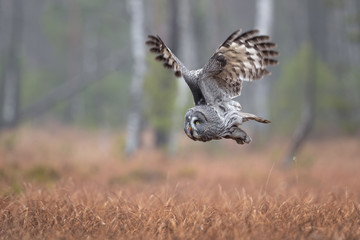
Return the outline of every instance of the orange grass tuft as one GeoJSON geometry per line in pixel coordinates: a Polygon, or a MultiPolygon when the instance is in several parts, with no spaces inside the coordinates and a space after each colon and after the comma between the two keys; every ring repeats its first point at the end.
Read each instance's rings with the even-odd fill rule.
{"type": "Polygon", "coordinates": [[[119,155],[116,136],[68,130],[61,129],[49,131],[25,128],[14,132],[4,133],[0,138],[0,239],[7,239],[360,239],[360,183],[358,176],[360,165],[356,157],[360,154],[359,142],[355,139],[327,140],[310,142],[296,159],[297,163],[293,169],[282,169],[276,159],[281,157],[276,144],[258,152],[250,148],[236,148],[228,142],[216,147],[224,154],[216,154],[206,149],[206,145],[182,146],[186,151],[169,160],[161,153],[149,150],[138,153],[130,162],[119,155]]]}

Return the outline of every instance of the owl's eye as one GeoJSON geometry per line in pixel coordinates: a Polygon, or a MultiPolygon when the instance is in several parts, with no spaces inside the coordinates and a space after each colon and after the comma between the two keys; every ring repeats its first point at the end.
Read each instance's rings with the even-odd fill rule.
{"type": "Polygon", "coordinates": [[[200,124],[199,120],[197,120],[194,122],[195,124],[196,125],[200,124]]]}

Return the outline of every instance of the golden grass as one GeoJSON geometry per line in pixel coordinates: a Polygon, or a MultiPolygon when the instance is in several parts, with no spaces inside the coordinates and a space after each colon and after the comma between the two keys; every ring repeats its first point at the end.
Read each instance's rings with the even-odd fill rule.
{"type": "Polygon", "coordinates": [[[25,128],[16,131],[4,133],[0,138],[0,239],[7,239],[360,239],[360,194],[359,163],[360,143],[356,138],[311,141],[297,158],[297,163],[292,169],[282,169],[278,160],[285,144],[275,143],[263,150],[258,150],[251,147],[241,147],[226,141],[209,145],[199,144],[183,145],[181,154],[169,159],[162,154],[150,149],[138,153],[131,161],[120,156],[118,138],[114,135],[83,132],[72,129],[54,129],[40,130],[25,128]]]}

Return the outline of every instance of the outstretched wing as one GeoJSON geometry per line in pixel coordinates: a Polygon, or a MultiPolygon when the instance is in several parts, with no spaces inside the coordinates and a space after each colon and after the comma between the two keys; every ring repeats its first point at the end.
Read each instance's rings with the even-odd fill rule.
{"type": "Polygon", "coordinates": [[[208,79],[217,81],[218,86],[231,98],[241,95],[241,89],[242,81],[251,81],[261,79],[263,76],[270,75],[270,71],[265,68],[269,66],[278,64],[277,60],[273,59],[273,57],[278,56],[278,52],[271,49],[276,47],[276,44],[268,41],[271,37],[263,35],[258,35],[259,31],[257,30],[252,30],[241,34],[241,30],[237,30],[227,38],[223,44],[216,51],[205,69],[213,77],[208,79]],[[212,61],[216,61],[215,65],[212,61]]]}
{"type": "Polygon", "coordinates": [[[159,61],[163,62],[163,66],[166,68],[172,69],[173,70],[176,77],[181,77],[182,73],[185,68],[184,66],[170,50],[164,43],[160,37],[158,36],[149,35],[147,40],[146,43],[147,45],[151,46],[150,51],[151,52],[159,55],[154,58],[159,61]]]}

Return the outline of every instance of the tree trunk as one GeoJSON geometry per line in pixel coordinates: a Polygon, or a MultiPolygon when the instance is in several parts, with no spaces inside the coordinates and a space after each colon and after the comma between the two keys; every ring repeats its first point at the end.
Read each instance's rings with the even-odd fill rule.
{"type": "MultiPolygon", "coordinates": [[[[272,27],[273,23],[274,5],[274,0],[257,0],[256,5],[256,10],[255,29],[260,30],[260,33],[266,35],[271,35],[272,27]]],[[[266,78],[260,81],[256,82],[256,86],[254,88],[254,106],[256,114],[264,118],[269,118],[269,105],[270,83],[271,85],[270,77],[266,77],[266,78]]],[[[267,129],[269,129],[268,126],[260,124],[256,126],[255,132],[257,135],[264,134],[267,129]]]]}
{"type": "MultiPolygon", "coordinates": [[[[311,53],[309,53],[308,59],[307,78],[305,83],[303,99],[303,103],[301,115],[301,120],[297,128],[294,133],[293,138],[291,145],[283,162],[287,167],[291,164],[300,148],[301,148],[312,129],[314,122],[315,116],[316,96],[317,69],[316,56],[317,58],[316,50],[321,49],[322,39],[327,37],[317,31],[324,28],[318,21],[319,11],[324,11],[320,4],[319,0],[307,0],[308,20],[308,28],[309,40],[311,48],[311,53]]],[[[327,21],[322,21],[323,23],[327,21]]]]}
{"type": "MultiPolygon", "coordinates": [[[[4,10],[4,6],[3,6],[6,2],[7,1],[0,0],[0,32],[3,34],[0,34],[0,62],[2,63],[6,63],[6,59],[5,55],[8,55],[7,52],[8,41],[6,37],[9,35],[9,27],[7,23],[10,22],[9,18],[11,18],[7,15],[10,15],[9,12],[4,10]]],[[[3,126],[3,111],[4,93],[5,95],[4,87],[4,83],[5,81],[4,76],[5,68],[3,68],[0,77],[0,132],[3,126]]]]}
{"type": "Polygon", "coordinates": [[[132,49],[134,61],[133,62],[133,75],[131,84],[130,89],[130,108],[128,116],[127,131],[126,153],[129,155],[133,154],[135,150],[137,150],[139,143],[141,120],[142,116],[141,112],[142,92],[144,76],[146,68],[145,61],[145,43],[144,31],[145,33],[144,24],[144,5],[142,0],[129,0],[127,1],[131,17],[130,27],[131,26],[132,49]]]}
{"type": "MultiPolygon", "coordinates": [[[[179,43],[178,18],[178,6],[179,0],[169,0],[169,16],[168,33],[169,37],[168,46],[175,54],[179,52],[179,43]]],[[[166,128],[158,126],[155,126],[154,130],[155,142],[155,147],[165,149],[170,145],[169,142],[170,136],[169,132],[171,132],[170,127],[166,128]]],[[[159,91],[166,91],[176,85],[173,73],[170,71],[166,71],[167,79],[162,78],[160,79],[165,79],[158,83],[159,91]]],[[[165,110],[162,115],[157,117],[164,117],[169,118],[172,107],[165,110]]]]}
{"type": "Polygon", "coordinates": [[[307,77],[304,89],[304,94],[302,110],[301,116],[301,120],[297,128],[294,133],[292,142],[287,154],[284,160],[284,165],[290,165],[294,159],[296,154],[304,143],[311,130],[313,126],[315,111],[314,107],[315,101],[316,73],[316,61],[313,60],[314,56],[311,54],[309,54],[308,63],[308,77],[307,77]]]}
{"type": "MultiPolygon", "coordinates": [[[[194,66],[195,53],[194,55],[193,36],[191,27],[192,25],[192,18],[190,10],[190,0],[183,0],[178,2],[177,24],[178,26],[177,28],[180,34],[179,53],[179,57],[183,64],[190,69],[194,66]]],[[[179,137],[180,129],[182,129],[184,116],[183,115],[184,109],[188,100],[189,94],[188,86],[183,78],[177,78],[177,91],[174,110],[172,117],[172,127],[170,132],[169,145],[169,152],[173,154],[178,148],[179,137]]]]}
{"type": "MultiPolygon", "coordinates": [[[[67,54],[67,77],[70,81],[71,78],[74,81],[80,81],[75,76],[82,72],[82,23],[81,14],[79,6],[77,2],[73,0],[66,0],[67,10],[68,11],[67,36],[68,49],[67,54]]],[[[65,109],[64,116],[64,120],[68,122],[72,122],[74,120],[80,104],[79,99],[76,95],[73,98],[69,100],[69,104],[65,109]]]]}
{"type": "Polygon", "coordinates": [[[5,62],[5,69],[3,69],[1,84],[2,84],[1,88],[2,94],[0,94],[2,98],[0,101],[1,106],[0,107],[0,129],[4,127],[13,127],[17,125],[18,120],[20,104],[20,77],[21,79],[20,53],[22,36],[23,18],[23,0],[12,0],[11,8],[12,16],[10,32],[10,38],[9,45],[7,50],[5,62]]]}

